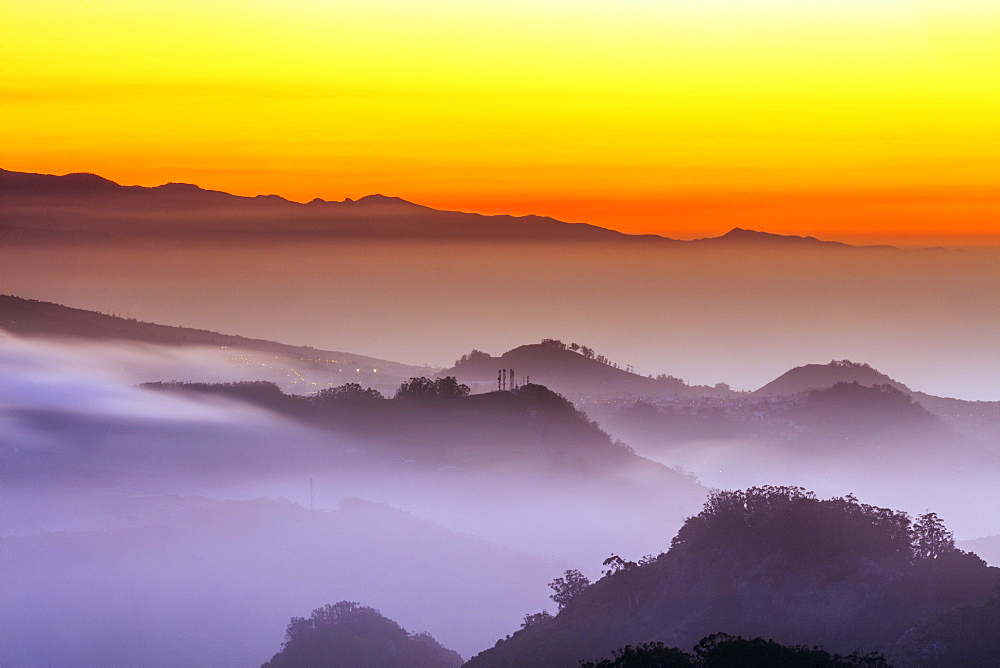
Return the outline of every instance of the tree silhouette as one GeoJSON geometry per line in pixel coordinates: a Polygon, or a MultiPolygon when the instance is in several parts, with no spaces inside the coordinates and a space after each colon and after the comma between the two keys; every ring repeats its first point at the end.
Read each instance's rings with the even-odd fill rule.
{"type": "Polygon", "coordinates": [[[572,600],[590,586],[590,580],[576,569],[566,570],[563,577],[559,577],[549,583],[549,586],[555,593],[549,597],[558,604],[560,611],[572,600]]]}
{"type": "Polygon", "coordinates": [[[912,529],[913,537],[913,549],[914,557],[918,559],[935,559],[945,554],[956,551],[953,536],[936,513],[927,513],[919,516],[912,529]]]}
{"type": "Polygon", "coordinates": [[[607,575],[613,574],[636,567],[636,562],[632,561],[627,561],[615,554],[613,554],[602,562],[608,568],[603,572],[607,575]]]}
{"type": "Polygon", "coordinates": [[[555,618],[548,612],[543,610],[543,611],[537,613],[525,615],[524,620],[521,626],[523,629],[545,623],[555,618]]]}

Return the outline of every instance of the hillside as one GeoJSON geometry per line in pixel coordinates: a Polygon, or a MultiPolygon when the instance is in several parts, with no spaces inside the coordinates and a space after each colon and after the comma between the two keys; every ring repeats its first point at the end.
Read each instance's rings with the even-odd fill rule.
{"type": "Polygon", "coordinates": [[[839,382],[828,388],[809,390],[802,401],[791,405],[785,412],[785,417],[806,428],[811,438],[831,440],[845,446],[853,442],[863,446],[870,446],[885,440],[908,443],[909,447],[928,439],[945,439],[952,434],[943,420],[929,411],[903,391],[889,384],[863,385],[856,382],[839,382]]]}
{"type": "Polygon", "coordinates": [[[964,434],[975,437],[984,442],[996,442],[1000,437],[1000,402],[969,401],[936,396],[914,390],[866,364],[842,360],[824,364],[810,364],[793,368],[751,393],[751,397],[791,397],[812,390],[828,389],[839,383],[855,383],[868,387],[887,385],[905,393],[929,411],[946,421],[951,427],[964,434]]]}
{"type": "Polygon", "coordinates": [[[190,328],[156,324],[74,308],[48,302],[25,299],[9,295],[0,295],[0,329],[21,337],[42,337],[54,339],[79,339],[104,342],[125,342],[166,346],[208,346],[218,348],[224,347],[277,355],[285,360],[312,366],[332,374],[360,370],[376,369],[383,377],[374,379],[394,385],[409,377],[425,374],[430,369],[339,351],[319,350],[305,346],[293,346],[271,341],[190,328]]]}
{"type": "Polygon", "coordinates": [[[974,552],[991,565],[1000,567],[1000,534],[969,540],[957,541],[958,547],[964,550],[974,552]]]}
{"type": "MultiPolygon", "coordinates": [[[[369,459],[393,461],[404,459],[414,466],[433,467],[447,466],[474,469],[502,464],[525,473],[550,473],[598,478],[624,471],[640,472],[680,493],[698,495],[704,490],[674,471],[636,455],[627,445],[614,441],[563,397],[541,385],[529,384],[512,391],[497,391],[466,396],[468,388],[456,388],[449,395],[405,396],[402,391],[390,400],[352,385],[325,390],[311,397],[285,394],[275,384],[258,382],[223,384],[174,383],[148,383],[143,388],[187,395],[209,395],[233,398],[272,410],[352,439],[369,459]]],[[[446,379],[435,382],[438,387],[452,387],[446,379]]]]}
{"type": "Polygon", "coordinates": [[[802,247],[832,249],[867,248],[806,237],[770,234],[737,228],[719,238],[682,241],[656,235],[632,235],[583,223],[569,223],[542,216],[487,215],[438,210],[398,198],[375,194],[354,200],[328,201],[317,198],[303,205],[274,195],[245,197],[204,189],[192,184],[170,183],[154,187],[123,186],[94,174],[45,175],[0,170],[0,189],[5,217],[0,222],[0,241],[10,244],[36,244],[96,243],[136,241],[144,243],[193,242],[253,243],[265,240],[293,242],[324,240],[378,239],[549,242],[624,242],[683,247],[802,247]]]}
{"type": "MultiPolygon", "coordinates": [[[[851,497],[820,500],[799,488],[765,487],[736,492],[714,492],[700,514],[686,521],[666,553],[641,563],[608,560],[608,575],[574,596],[554,619],[530,626],[467,662],[469,668],[500,666],[573,666],[625,646],[657,641],[673,647],[689,647],[710,633],[768,637],[785,644],[821,645],[837,653],[885,651],[901,665],[917,665],[906,660],[938,643],[939,660],[918,664],[948,666],[946,634],[928,624],[932,619],[970,606],[972,616],[989,626],[993,610],[983,607],[1000,584],[1000,570],[986,566],[978,557],[955,550],[950,534],[932,513],[912,521],[905,514],[866,505],[851,497]]],[[[993,638],[983,636],[960,650],[980,659],[963,665],[988,667],[993,638]]]]}
{"type": "Polygon", "coordinates": [[[870,387],[876,385],[889,385],[909,394],[913,393],[909,388],[866,364],[844,360],[834,361],[824,365],[818,364],[809,364],[793,368],[751,393],[756,396],[778,395],[783,396],[790,396],[810,390],[828,388],[838,383],[857,383],[870,387]]]}
{"type": "Polygon", "coordinates": [[[712,387],[690,387],[680,379],[669,376],[654,378],[643,376],[621,368],[585,347],[575,350],[558,340],[546,340],[541,343],[523,345],[508,351],[499,356],[493,356],[475,350],[464,356],[451,368],[440,372],[438,376],[454,376],[460,381],[475,387],[497,389],[499,371],[513,372],[516,383],[520,384],[529,379],[532,383],[544,385],[561,394],[573,397],[617,397],[629,395],[686,396],[712,393],[712,387]]]}

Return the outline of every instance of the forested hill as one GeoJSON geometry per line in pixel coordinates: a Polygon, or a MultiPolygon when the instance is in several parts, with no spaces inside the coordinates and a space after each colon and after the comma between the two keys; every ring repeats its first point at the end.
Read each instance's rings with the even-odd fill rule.
{"type": "Polygon", "coordinates": [[[515,390],[472,395],[453,378],[433,380],[420,377],[406,382],[391,400],[353,383],[307,396],[285,394],[274,383],[252,382],[220,384],[182,383],[147,383],[143,387],[156,390],[234,398],[273,410],[348,437],[374,459],[404,458],[416,465],[473,467],[500,464],[588,475],[626,470],[641,471],[669,485],[673,492],[688,492],[692,498],[706,491],[686,477],[637,455],[627,445],[612,440],[596,423],[590,421],[566,399],[541,385],[529,384],[515,390]]]}
{"type": "Polygon", "coordinates": [[[817,645],[841,653],[884,651],[897,666],[995,666],[1000,653],[999,611],[1000,569],[989,567],[977,556],[957,550],[949,532],[933,512],[912,521],[906,514],[863,504],[852,497],[821,500],[799,488],[765,487],[742,491],[712,493],[701,513],[685,522],[665,554],[636,563],[619,558],[607,560],[608,575],[573,595],[554,619],[540,619],[466,663],[471,668],[509,666],[568,667],[607,655],[622,647],[657,641],[672,647],[692,647],[701,637],[720,632],[750,637],[763,636],[786,644],[817,645]]]}

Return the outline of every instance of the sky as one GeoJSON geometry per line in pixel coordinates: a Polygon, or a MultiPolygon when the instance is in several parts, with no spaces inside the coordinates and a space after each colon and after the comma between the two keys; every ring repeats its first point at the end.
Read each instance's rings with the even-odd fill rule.
{"type": "Polygon", "coordinates": [[[230,1],[0,0],[0,168],[46,173],[93,172],[125,184],[154,185],[177,180],[245,195],[274,193],[299,201],[352,198],[378,192],[441,208],[491,213],[540,214],[627,231],[690,238],[720,235],[735,226],[854,242],[965,246],[1000,243],[1000,7],[990,0],[552,0],[542,3],[513,0],[230,1]]]}

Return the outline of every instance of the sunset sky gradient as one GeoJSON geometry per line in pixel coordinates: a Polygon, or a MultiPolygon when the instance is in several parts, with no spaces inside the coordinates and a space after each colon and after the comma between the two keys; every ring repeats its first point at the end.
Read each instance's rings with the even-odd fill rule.
{"type": "Polygon", "coordinates": [[[246,195],[274,193],[299,201],[391,194],[434,207],[494,213],[535,213],[632,232],[653,232],[681,238],[720,235],[734,226],[868,243],[976,245],[1000,243],[1000,4],[990,0],[551,0],[547,2],[426,0],[184,2],[161,1],[2,0],[0,34],[0,168],[47,173],[93,172],[126,184],[154,185],[175,180],[246,195]]]}

